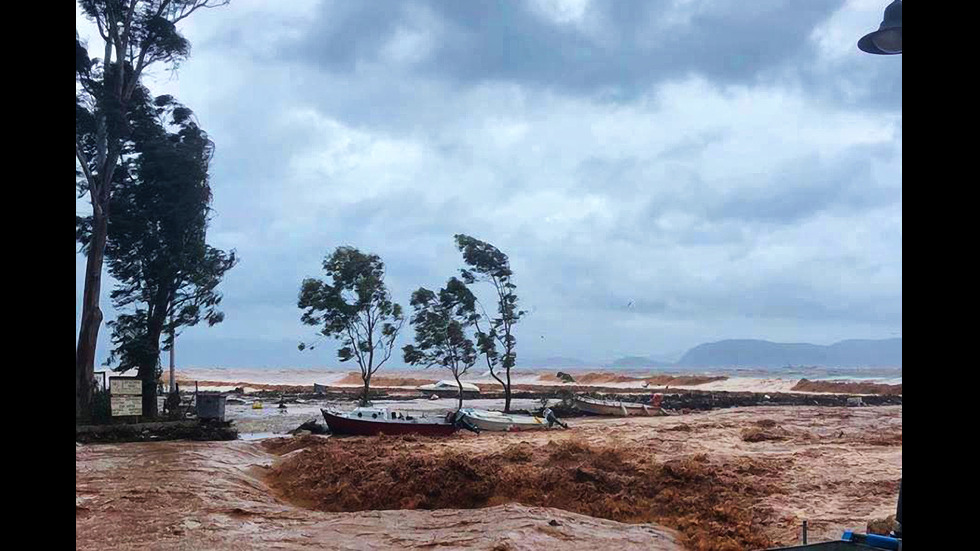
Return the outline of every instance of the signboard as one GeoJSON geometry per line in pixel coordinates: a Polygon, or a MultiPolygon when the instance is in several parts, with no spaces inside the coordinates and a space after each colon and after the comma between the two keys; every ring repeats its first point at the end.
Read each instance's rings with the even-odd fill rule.
{"type": "Polygon", "coordinates": [[[142,383],[137,377],[110,377],[110,392],[113,396],[120,395],[142,395],[142,383]]]}
{"type": "Polygon", "coordinates": [[[142,414],[142,381],[136,377],[110,377],[109,381],[110,385],[110,394],[111,416],[138,416],[142,414]]]}
{"type": "Polygon", "coordinates": [[[142,397],[134,395],[113,395],[111,398],[111,412],[112,416],[140,416],[142,413],[142,397]]]}

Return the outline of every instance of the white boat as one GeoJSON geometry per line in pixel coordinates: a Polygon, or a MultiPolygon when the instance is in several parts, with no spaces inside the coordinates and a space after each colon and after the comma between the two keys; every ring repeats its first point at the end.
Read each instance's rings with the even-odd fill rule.
{"type": "Polygon", "coordinates": [[[460,412],[466,420],[481,430],[486,431],[495,431],[514,432],[532,430],[550,429],[549,423],[545,418],[536,416],[513,414],[469,408],[462,408],[460,412]]]}
{"type": "Polygon", "coordinates": [[[660,407],[639,403],[602,400],[580,396],[576,396],[574,400],[574,406],[579,410],[599,415],[626,416],[660,416],[666,414],[660,407]]]}
{"type": "MultiPolygon", "coordinates": [[[[454,397],[458,395],[460,389],[455,380],[441,380],[436,383],[419,386],[415,388],[426,396],[435,395],[445,397],[454,397]]],[[[480,394],[480,389],[476,384],[462,382],[461,384],[464,398],[473,397],[480,394]]]]}

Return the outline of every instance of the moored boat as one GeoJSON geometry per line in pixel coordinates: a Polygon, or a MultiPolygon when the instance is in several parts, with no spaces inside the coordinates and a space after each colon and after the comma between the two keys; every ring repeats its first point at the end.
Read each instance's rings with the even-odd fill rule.
{"type": "Polygon", "coordinates": [[[511,432],[548,429],[552,426],[545,418],[527,415],[512,414],[468,408],[464,408],[459,411],[466,420],[481,430],[490,431],[504,431],[511,432]]]}
{"type": "MultiPolygon", "coordinates": [[[[461,388],[452,380],[442,380],[435,383],[415,387],[425,398],[434,395],[441,397],[457,397],[461,388]]],[[[463,397],[464,399],[478,397],[480,393],[480,389],[476,384],[461,382],[463,397]]]]}
{"type": "Polygon", "coordinates": [[[355,435],[375,435],[383,433],[388,435],[405,434],[419,434],[431,436],[448,436],[455,432],[457,428],[454,423],[440,416],[428,417],[423,414],[414,414],[390,410],[384,407],[359,407],[350,412],[341,412],[320,408],[325,421],[332,433],[355,435]]]}
{"type": "Polygon", "coordinates": [[[599,415],[622,416],[658,416],[665,415],[665,412],[658,406],[629,402],[602,400],[580,396],[576,396],[573,403],[576,408],[582,411],[599,415]]]}

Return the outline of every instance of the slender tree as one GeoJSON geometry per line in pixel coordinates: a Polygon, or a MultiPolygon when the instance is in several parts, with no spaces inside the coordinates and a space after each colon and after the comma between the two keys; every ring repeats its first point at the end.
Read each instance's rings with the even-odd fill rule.
{"type": "Polygon", "coordinates": [[[190,44],[177,30],[176,25],[200,8],[227,4],[229,0],[81,0],[79,4],[88,18],[96,23],[104,45],[102,59],[90,59],[87,49],[76,37],[76,190],[80,197],[88,194],[92,210],[80,325],[76,351],[76,418],[89,416],[94,379],[95,350],[103,315],[99,307],[102,274],[112,196],[118,187],[129,180],[117,171],[130,135],[127,116],[131,100],[147,67],[157,63],[173,66],[188,55],[190,44]]]}
{"type": "Polygon", "coordinates": [[[420,365],[426,367],[438,366],[448,369],[452,374],[458,386],[458,409],[462,408],[463,394],[461,378],[478,360],[478,353],[468,333],[480,316],[475,311],[477,300],[463,282],[454,277],[437,294],[427,288],[420,288],[413,293],[411,301],[413,312],[411,323],[415,329],[415,344],[403,347],[404,361],[411,365],[420,365]]]}
{"type": "MultiPolygon", "coordinates": [[[[377,255],[366,254],[353,247],[339,247],[323,261],[323,268],[331,283],[311,278],[303,281],[299,295],[298,307],[305,310],[300,318],[304,324],[322,327],[319,334],[342,341],[337,355],[341,362],[356,360],[360,369],[363,385],[361,405],[368,405],[371,378],[391,357],[397,335],[403,325],[404,319],[401,306],[393,302],[384,281],[384,264],[377,255]]],[[[300,351],[309,346],[300,343],[300,351]]]]}
{"type": "MultiPolygon", "coordinates": [[[[143,384],[143,416],[156,416],[156,390],[160,372],[161,336],[165,335],[165,347],[170,347],[179,327],[193,326],[204,320],[213,325],[223,320],[223,313],[218,310],[222,295],[215,290],[223,277],[238,261],[234,252],[226,253],[206,244],[206,235],[212,198],[208,170],[214,145],[194,119],[192,112],[169,96],[152,97],[146,87],[138,86],[132,97],[133,105],[127,114],[130,138],[124,148],[118,177],[128,179],[114,193],[109,204],[115,214],[109,221],[105,253],[110,273],[119,283],[111,294],[113,306],[122,313],[111,323],[113,348],[106,364],[121,372],[135,368],[143,384]]],[[[77,219],[77,236],[86,250],[92,246],[93,216],[77,219]]]]}
{"type": "Polygon", "coordinates": [[[487,331],[482,331],[477,319],[477,340],[480,353],[484,355],[492,377],[503,385],[505,396],[505,412],[509,412],[511,403],[511,372],[516,363],[516,338],[513,333],[514,326],[527,313],[518,309],[517,303],[516,286],[512,281],[513,274],[507,256],[493,245],[463,234],[456,234],[454,238],[458,249],[463,253],[463,260],[470,268],[460,270],[463,281],[470,284],[480,281],[490,283],[495,291],[497,302],[497,315],[491,318],[484,310],[482,317],[487,327],[487,331]],[[498,343],[503,351],[502,356],[497,350],[498,343]]]}

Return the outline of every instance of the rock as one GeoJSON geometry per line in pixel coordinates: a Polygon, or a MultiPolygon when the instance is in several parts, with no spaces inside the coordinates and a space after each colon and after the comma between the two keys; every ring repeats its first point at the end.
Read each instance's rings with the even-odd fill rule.
{"type": "Polygon", "coordinates": [[[559,521],[552,519],[553,520],[549,521],[549,525],[554,526],[561,526],[561,524],[559,521]]]}
{"type": "Polygon", "coordinates": [[[868,534],[889,535],[889,533],[897,528],[897,524],[894,514],[882,519],[875,519],[868,522],[866,530],[868,534]]]}
{"type": "Polygon", "coordinates": [[[296,435],[301,435],[298,433],[303,432],[306,434],[328,434],[329,432],[327,427],[318,423],[314,420],[310,420],[305,422],[289,433],[296,435]]]}

